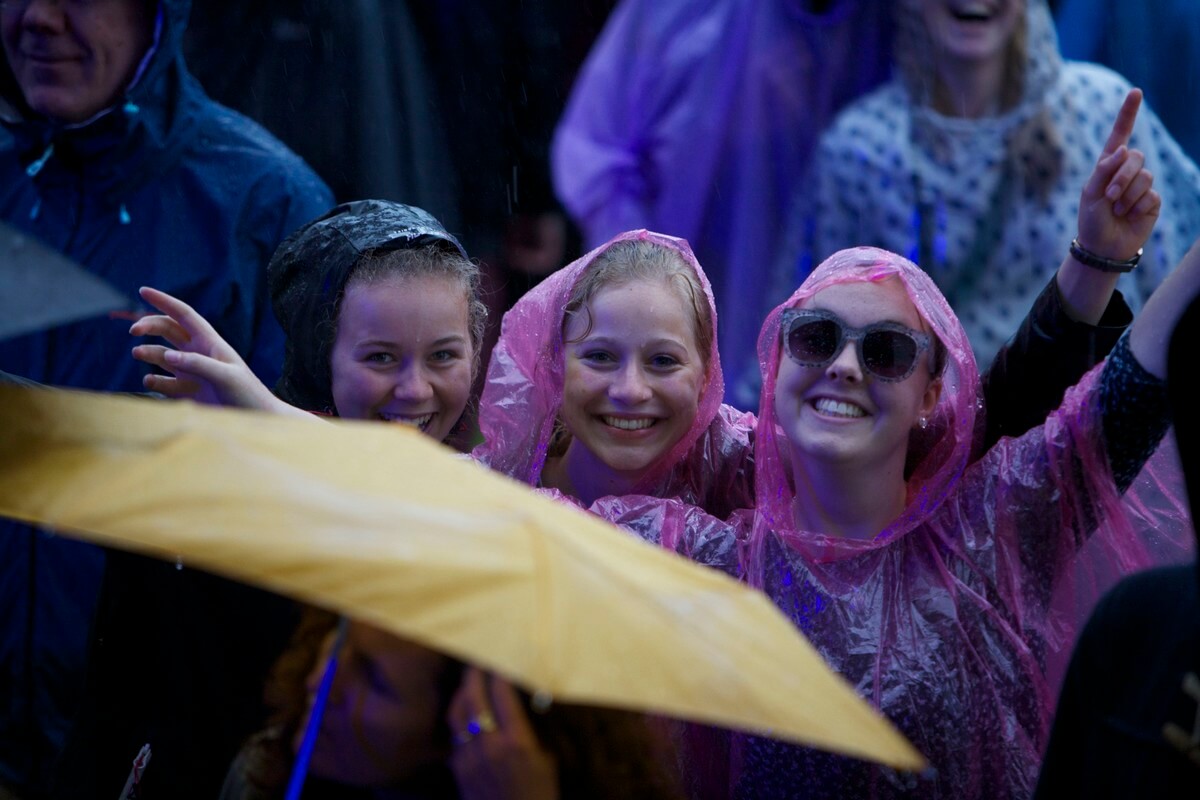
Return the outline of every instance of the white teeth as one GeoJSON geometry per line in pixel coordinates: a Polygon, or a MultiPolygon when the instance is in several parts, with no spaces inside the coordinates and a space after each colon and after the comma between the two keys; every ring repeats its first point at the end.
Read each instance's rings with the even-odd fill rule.
{"type": "Polygon", "coordinates": [[[953,13],[956,18],[971,21],[987,21],[992,15],[992,10],[985,5],[975,4],[955,9],[953,13]]]}
{"type": "Polygon", "coordinates": [[[430,413],[419,417],[408,417],[380,412],[379,417],[385,421],[392,422],[417,428],[423,431],[431,420],[434,414],[430,413]]]}
{"type": "Polygon", "coordinates": [[[856,418],[866,416],[865,410],[856,405],[827,398],[819,398],[812,404],[819,413],[836,416],[856,418]]]}
{"type": "Polygon", "coordinates": [[[625,430],[639,430],[651,427],[657,421],[653,418],[629,419],[620,418],[609,416],[603,416],[602,419],[609,426],[625,430]]]}

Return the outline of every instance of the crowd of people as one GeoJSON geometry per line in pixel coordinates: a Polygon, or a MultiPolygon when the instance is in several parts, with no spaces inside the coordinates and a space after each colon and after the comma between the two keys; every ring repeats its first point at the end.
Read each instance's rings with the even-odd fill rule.
{"type": "MultiPolygon", "coordinates": [[[[1127,81],[1101,66],[1063,61],[1044,0],[619,2],[581,73],[548,156],[557,189],[591,250],[532,285],[497,321],[486,263],[470,257],[456,226],[400,196],[339,202],[306,163],[253,121],[209,99],[183,63],[187,0],[3,0],[0,4],[0,218],[72,257],[131,299],[120,313],[0,342],[0,371],[43,384],[184,399],[321,421],[336,418],[405,425],[543,494],[761,590],[859,694],[890,719],[931,763],[918,775],[765,737],[611,710],[537,702],[508,680],[368,625],[188,568],[80,544],[12,522],[0,522],[0,796],[28,800],[113,796],[145,743],[154,757],[121,797],[258,799],[306,797],[675,798],[1124,796],[1149,786],[1193,793],[1200,785],[1199,662],[1193,537],[1184,495],[1197,504],[1194,427],[1179,414],[1200,289],[1200,171],[1127,81]],[[1160,448],[1175,413],[1182,464],[1160,448]]],[[[439,127],[417,130],[416,93],[406,98],[411,138],[452,161],[439,127]]],[[[374,176],[403,195],[430,186],[391,171],[374,176]]],[[[408,31],[412,20],[398,7],[388,23],[408,31]]],[[[332,163],[340,142],[318,141],[332,163]]],[[[354,121],[372,136],[388,125],[354,121]]]]}

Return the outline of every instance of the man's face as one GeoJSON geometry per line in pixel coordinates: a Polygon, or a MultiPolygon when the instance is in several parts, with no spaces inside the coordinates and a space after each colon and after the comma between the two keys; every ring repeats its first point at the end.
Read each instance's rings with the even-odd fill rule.
{"type": "Polygon", "coordinates": [[[68,123],[83,122],[114,103],[132,78],[153,37],[148,0],[4,0],[0,5],[0,34],[8,62],[28,105],[38,113],[68,123]]]}

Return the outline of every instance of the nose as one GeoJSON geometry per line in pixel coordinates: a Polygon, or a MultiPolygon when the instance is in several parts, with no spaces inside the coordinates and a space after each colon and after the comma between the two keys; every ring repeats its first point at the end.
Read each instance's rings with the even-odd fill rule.
{"type": "Polygon", "coordinates": [[[12,2],[5,1],[1,4],[5,12],[12,10],[19,14],[22,22],[26,26],[43,29],[58,29],[62,27],[65,19],[64,15],[65,7],[64,0],[16,0],[12,2]]]}
{"type": "Polygon", "coordinates": [[[393,388],[393,396],[397,399],[405,402],[418,403],[430,400],[434,394],[432,385],[422,365],[414,361],[404,365],[397,371],[395,384],[393,388]]]}
{"type": "Polygon", "coordinates": [[[610,398],[625,405],[634,405],[649,399],[651,395],[651,389],[639,363],[628,363],[619,370],[609,388],[609,394],[610,398]]]}
{"type": "Polygon", "coordinates": [[[859,382],[863,380],[862,368],[859,361],[854,341],[846,341],[840,353],[826,368],[826,376],[832,379],[850,382],[859,382]]]}

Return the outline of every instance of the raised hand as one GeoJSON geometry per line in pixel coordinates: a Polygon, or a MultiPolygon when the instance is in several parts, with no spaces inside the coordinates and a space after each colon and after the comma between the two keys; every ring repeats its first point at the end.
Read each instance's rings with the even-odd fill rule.
{"type": "Polygon", "coordinates": [[[553,757],[540,745],[515,688],[501,678],[483,672],[476,668],[468,668],[448,711],[448,720],[455,739],[455,748],[451,761],[460,796],[466,800],[551,800],[558,797],[557,770],[553,757]]]}
{"type": "Polygon", "coordinates": [[[1142,98],[1141,89],[1132,89],[1123,103],[1095,168],[1081,195],[1078,223],[1078,241],[1085,250],[1110,260],[1123,261],[1131,259],[1148,239],[1161,210],[1162,199],[1153,188],[1153,175],[1144,168],[1145,158],[1143,153],[1128,146],[1142,98]]]}
{"type": "Polygon", "coordinates": [[[130,333],[136,336],[156,336],[164,339],[172,346],[141,344],[132,349],[133,357],[172,374],[166,375],[149,374],[142,381],[146,388],[174,398],[189,398],[208,404],[274,410],[280,403],[253,373],[234,349],[228,345],[204,318],[186,303],[168,294],[144,286],[139,293],[143,299],[163,313],[142,318],[131,326],[130,333]]]}

